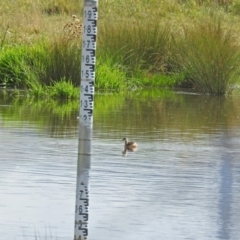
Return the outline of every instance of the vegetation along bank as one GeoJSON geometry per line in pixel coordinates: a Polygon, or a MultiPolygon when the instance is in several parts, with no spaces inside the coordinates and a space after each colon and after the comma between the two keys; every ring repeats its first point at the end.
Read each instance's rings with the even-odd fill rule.
{"type": "MultiPolygon", "coordinates": [[[[197,92],[222,95],[230,92],[239,85],[240,47],[239,43],[240,29],[239,25],[240,15],[240,0],[225,1],[180,0],[169,1],[165,0],[100,0],[99,8],[96,85],[96,91],[111,91],[132,90],[145,87],[156,88],[166,88],[185,87],[192,88],[197,92]]],[[[68,98],[79,98],[79,92],[81,49],[81,36],[83,1],[77,0],[70,1],[64,0],[30,2],[26,0],[20,0],[13,3],[9,1],[0,8],[0,87],[14,89],[17,94],[23,89],[28,89],[27,93],[40,98],[45,96],[68,98]]]]}

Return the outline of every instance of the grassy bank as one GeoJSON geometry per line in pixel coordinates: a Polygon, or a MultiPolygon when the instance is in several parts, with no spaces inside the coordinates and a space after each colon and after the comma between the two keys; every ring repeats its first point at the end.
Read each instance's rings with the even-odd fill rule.
{"type": "MultiPolygon", "coordinates": [[[[240,1],[204,1],[184,0],[164,1],[153,0],[149,1],[137,0],[112,1],[102,0],[99,4],[99,25],[96,82],[96,89],[100,91],[113,90],[118,91],[143,87],[190,87],[199,92],[221,95],[229,92],[234,85],[238,83],[240,58],[239,37],[240,29],[238,25],[240,18],[240,1]]],[[[71,17],[74,13],[81,17],[83,1],[71,1],[61,0],[33,3],[26,0],[20,0],[13,4],[7,3],[0,10],[1,27],[0,32],[0,83],[2,87],[22,89],[30,89],[30,94],[39,97],[49,96],[53,97],[74,98],[78,97],[79,75],[81,51],[81,34],[77,31],[66,31],[66,23],[77,23],[71,17]]]]}

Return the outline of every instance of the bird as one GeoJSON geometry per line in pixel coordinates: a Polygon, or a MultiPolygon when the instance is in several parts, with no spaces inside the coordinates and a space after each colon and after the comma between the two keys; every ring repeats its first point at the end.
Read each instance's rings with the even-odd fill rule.
{"type": "Polygon", "coordinates": [[[138,146],[136,142],[131,142],[133,141],[129,142],[128,143],[128,138],[124,138],[121,140],[125,141],[125,145],[124,146],[126,150],[133,150],[137,148],[138,146]]]}

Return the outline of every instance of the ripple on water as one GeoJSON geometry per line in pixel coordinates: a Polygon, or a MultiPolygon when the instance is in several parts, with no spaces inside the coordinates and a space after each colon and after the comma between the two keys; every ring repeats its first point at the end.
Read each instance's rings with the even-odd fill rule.
{"type": "MultiPolygon", "coordinates": [[[[120,114],[119,109],[111,113],[102,112],[101,119],[96,118],[96,122],[93,135],[92,168],[90,174],[90,222],[89,229],[90,239],[95,240],[99,239],[110,240],[162,239],[166,240],[205,239],[237,239],[240,234],[239,199],[240,170],[239,153],[240,137],[239,127],[234,126],[228,127],[225,123],[226,119],[211,118],[215,113],[207,109],[210,105],[204,104],[204,110],[200,114],[207,114],[202,120],[205,124],[198,126],[195,118],[191,119],[186,113],[195,111],[190,104],[189,110],[185,108],[178,112],[179,102],[173,110],[167,99],[168,113],[161,112],[164,118],[149,109],[147,117],[139,115],[140,107],[132,99],[132,112],[129,105],[123,113],[125,120],[129,114],[138,114],[133,118],[136,122],[132,128],[125,124],[119,125],[119,119],[113,116],[120,114]],[[128,152],[123,156],[123,143],[121,139],[127,135],[138,142],[139,148],[137,152],[128,152]],[[205,117],[211,119],[211,126],[206,125],[205,117]],[[107,118],[111,119],[108,124],[103,120],[107,118]],[[149,122],[144,125],[145,119],[149,122]],[[188,125],[184,124],[189,121],[188,125]]],[[[77,137],[67,137],[63,134],[56,137],[36,125],[28,123],[5,126],[0,119],[0,226],[0,236],[5,236],[4,240],[17,239],[35,239],[35,235],[42,239],[71,239],[73,234],[76,176],[77,148],[77,137]]],[[[76,132],[76,128],[69,126],[69,131],[76,132]]],[[[190,102],[181,100],[185,107],[190,102]]],[[[193,95],[191,101],[198,97],[193,95]]]]}

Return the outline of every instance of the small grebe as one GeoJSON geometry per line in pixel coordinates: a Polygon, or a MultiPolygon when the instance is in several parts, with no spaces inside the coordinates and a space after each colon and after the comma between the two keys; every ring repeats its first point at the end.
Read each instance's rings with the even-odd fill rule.
{"type": "Polygon", "coordinates": [[[121,139],[125,141],[125,146],[124,144],[125,148],[126,149],[133,149],[138,147],[138,146],[136,142],[128,142],[128,139],[126,138],[121,139]]]}

